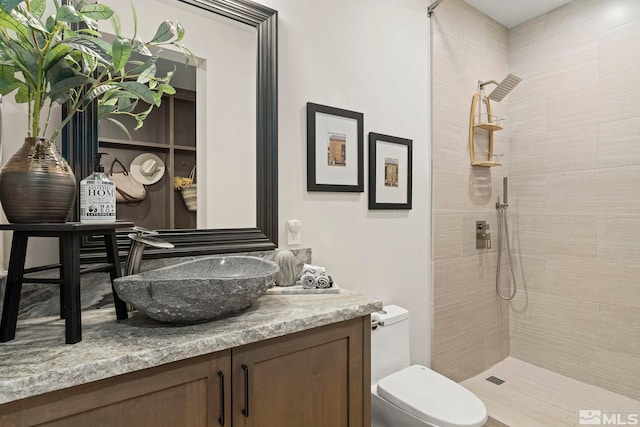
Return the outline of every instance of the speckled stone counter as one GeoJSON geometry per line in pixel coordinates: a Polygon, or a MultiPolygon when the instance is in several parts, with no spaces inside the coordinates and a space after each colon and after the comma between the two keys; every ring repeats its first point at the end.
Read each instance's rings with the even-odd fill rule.
{"type": "Polygon", "coordinates": [[[265,295],[251,307],[240,314],[216,321],[192,326],[173,326],[154,321],[141,314],[135,313],[128,320],[116,322],[114,310],[106,308],[83,312],[83,341],[74,345],[64,345],[64,321],[54,317],[27,319],[18,322],[15,341],[0,344],[0,404],[139,370],[330,324],[367,315],[382,308],[382,302],[354,292],[341,289],[339,294],[311,295],[265,295]]]}

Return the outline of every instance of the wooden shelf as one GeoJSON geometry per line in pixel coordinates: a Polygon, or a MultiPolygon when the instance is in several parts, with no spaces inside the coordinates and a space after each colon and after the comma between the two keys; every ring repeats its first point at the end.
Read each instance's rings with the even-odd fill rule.
{"type": "MultiPolygon", "coordinates": [[[[486,116],[490,121],[493,116],[492,114],[491,101],[480,92],[478,92],[473,96],[470,114],[469,131],[469,144],[471,166],[490,167],[501,166],[501,163],[492,160],[499,160],[499,155],[494,156],[494,132],[504,129],[502,127],[492,122],[476,123],[476,119],[477,107],[481,111],[483,103],[486,107],[486,116]],[[488,149],[485,161],[476,161],[476,148],[475,135],[477,129],[488,130],[488,149]]],[[[477,116],[482,118],[482,115],[477,116]]]]}
{"type": "Polygon", "coordinates": [[[503,129],[502,127],[496,124],[490,123],[481,123],[479,124],[475,124],[474,127],[476,128],[480,128],[489,131],[498,131],[503,129]]]}
{"type": "MultiPolygon", "coordinates": [[[[173,183],[175,176],[188,176],[197,161],[195,119],[196,113],[195,92],[177,90],[176,94],[163,96],[162,104],[149,115],[142,130],[147,130],[142,133],[131,133],[137,140],[130,140],[122,137],[124,133],[116,133],[114,129],[105,124],[103,137],[99,137],[99,147],[112,156],[111,159],[118,159],[128,166],[136,156],[145,152],[150,152],[159,156],[165,164],[165,173],[161,180],[147,187],[147,198],[136,205],[123,203],[117,205],[117,218],[134,221],[138,225],[152,229],[196,228],[196,214],[187,210],[179,192],[174,190],[173,183]]],[[[136,123],[126,123],[130,130],[136,123]]],[[[105,168],[109,170],[108,163],[105,168]]]]}
{"type": "Polygon", "coordinates": [[[483,162],[476,162],[472,163],[472,166],[489,167],[502,166],[502,164],[500,163],[499,163],[487,161],[483,162]]]}
{"type": "Polygon", "coordinates": [[[169,148],[169,144],[147,142],[131,140],[123,139],[111,138],[107,138],[99,137],[99,143],[103,143],[117,145],[125,146],[130,148],[133,147],[154,148],[167,149],[169,148]]]}
{"type": "Polygon", "coordinates": [[[196,147],[192,146],[176,145],[175,145],[172,147],[176,150],[185,151],[196,152],[196,147]]]}

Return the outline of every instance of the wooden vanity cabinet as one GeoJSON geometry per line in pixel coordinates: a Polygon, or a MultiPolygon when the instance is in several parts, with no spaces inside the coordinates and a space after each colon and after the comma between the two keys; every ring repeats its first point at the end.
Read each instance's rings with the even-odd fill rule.
{"type": "Polygon", "coordinates": [[[231,379],[230,370],[231,350],[220,352],[168,364],[33,397],[0,405],[0,426],[76,427],[80,426],[97,427],[132,426],[139,427],[174,427],[178,426],[201,427],[211,427],[220,426],[219,419],[225,416],[225,426],[230,426],[230,403],[231,379]]]}
{"type": "Polygon", "coordinates": [[[233,401],[233,427],[313,427],[370,426],[370,330],[370,322],[360,318],[232,349],[233,401]]]}
{"type": "Polygon", "coordinates": [[[313,427],[370,426],[370,319],[366,316],[313,329],[156,367],[0,405],[0,426],[93,427],[133,426],[152,427],[313,427]]]}

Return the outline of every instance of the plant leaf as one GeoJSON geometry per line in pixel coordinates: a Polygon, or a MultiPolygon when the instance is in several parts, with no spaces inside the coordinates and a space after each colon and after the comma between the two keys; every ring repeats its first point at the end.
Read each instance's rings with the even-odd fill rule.
{"type": "Polygon", "coordinates": [[[112,51],[113,67],[116,72],[123,70],[131,55],[132,51],[131,42],[124,38],[117,37],[113,44],[112,51]]]}
{"type": "Polygon", "coordinates": [[[114,105],[99,105],[98,108],[98,117],[99,119],[104,118],[109,115],[113,113],[112,112],[116,110],[116,106],[114,105]]]}
{"type": "Polygon", "coordinates": [[[120,36],[121,32],[121,24],[120,19],[118,15],[114,13],[111,18],[111,23],[114,30],[116,36],[120,36]]]}
{"type": "Polygon", "coordinates": [[[44,67],[46,71],[55,64],[62,58],[66,56],[73,48],[63,44],[59,44],[49,50],[45,56],[44,63],[44,67]]]}
{"type": "Polygon", "coordinates": [[[146,85],[136,82],[131,82],[126,81],[114,84],[132,94],[137,98],[140,99],[149,104],[154,104],[154,97],[152,92],[146,85]]]}
{"type": "Polygon", "coordinates": [[[155,64],[152,64],[141,73],[140,74],[137,79],[137,82],[145,84],[149,82],[150,80],[154,79],[157,69],[155,64]]]}
{"type": "Polygon", "coordinates": [[[29,33],[26,26],[22,23],[16,19],[4,10],[0,10],[0,26],[10,30],[14,31],[21,36],[28,39],[29,37],[29,33]]]}
{"type": "Polygon", "coordinates": [[[168,84],[162,84],[161,83],[160,88],[164,94],[172,95],[176,93],[176,91],[174,87],[168,84]]]}
{"type": "Polygon", "coordinates": [[[66,93],[69,89],[80,88],[86,84],[90,84],[92,81],[92,79],[85,76],[74,76],[59,81],[55,84],[50,87],[49,92],[45,95],[54,100],[61,93],[66,93]]]}
{"type": "Polygon", "coordinates": [[[108,84],[104,84],[96,87],[91,90],[87,95],[87,102],[89,102],[103,94],[107,92],[116,88],[117,88],[117,86],[108,84]]]}
{"type": "MultiPolygon", "coordinates": [[[[168,20],[162,22],[158,28],[153,38],[149,43],[162,43],[170,41],[178,36],[178,29],[177,25],[173,22],[168,20]]],[[[184,33],[184,30],[181,31],[184,33]]]]}
{"type": "Polygon", "coordinates": [[[14,78],[15,69],[12,65],[6,64],[0,64],[0,89],[7,89],[14,85],[16,79],[14,78]]]}
{"type": "Polygon", "coordinates": [[[16,6],[23,2],[25,0],[0,0],[0,7],[6,11],[9,11],[13,10],[16,6]]]}
{"type": "Polygon", "coordinates": [[[77,22],[82,22],[83,20],[81,15],[77,12],[73,6],[69,5],[62,5],[57,11],[56,16],[56,20],[58,21],[70,23],[77,22]]]}
{"type": "Polygon", "coordinates": [[[145,56],[152,56],[152,53],[140,38],[136,37],[133,41],[132,46],[134,50],[141,54],[145,56]]]}
{"type": "Polygon", "coordinates": [[[129,98],[125,97],[120,97],[118,98],[117,99],[117,109],[119,113],[129,113],[133,112],[139,102],[136,100],[133,101],[129,98]]]}
{"type": "Polygon", "coordinates": [[[125,133],[130,140],[132,139],[128,129],[120,122],[117,120],[111,117],[105,117],[105,119],[113,123],[125,133]]]}
{"type": "Polygon", "coordinates": [[[100,44],[88,38],[80,37],[73,37],[75,38],[65,39],[62,43],[85,54],[89,55],[99,60],[104,63],[108,63],[107,59],[105,58],[107,54],[100,44]]]}
{"type": "Polygon", "coordinates": [[[17,81],[18,91],[15,96],[15,99],[16,103],[27,103],[31,101],[31,98],[28,87],[22,82],[17,81]]]}
{"type": "Polygon", "coordinates": [[[127,75],[136,75],[144,73],[145,70],[156,63],[159,57],[159,54],[155,54],[157,55],[154,55],[145,62],[132,69],[127,72],[127,75]]]}
{"type": "Polygon", "coordinates": [[[41,19],[46,9],[46,0],[31,0],[30,3],[30,11],[34,16],[41,19]]]}
{"type": "Polygon", "coordinates": [[[103,20],[110,19],[114,14],[113,10],[107,6],[99,4],[89,4],[81,8],[80,13],[82,15],[90,18],[94,20],[103,20]]]}

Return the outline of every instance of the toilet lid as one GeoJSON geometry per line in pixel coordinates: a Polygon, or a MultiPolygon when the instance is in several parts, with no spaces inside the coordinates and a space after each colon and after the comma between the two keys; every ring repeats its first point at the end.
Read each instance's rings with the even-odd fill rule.
{"type": "Polygon", "coordinates": [[[414,365],[379,380],[377,388],[378,395],[419,419],[443,427],[465,427],[482,426],[487,418],[486,408],[480,399],[464,387],[445,377],[421,365],[414,365]]]}

